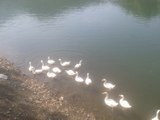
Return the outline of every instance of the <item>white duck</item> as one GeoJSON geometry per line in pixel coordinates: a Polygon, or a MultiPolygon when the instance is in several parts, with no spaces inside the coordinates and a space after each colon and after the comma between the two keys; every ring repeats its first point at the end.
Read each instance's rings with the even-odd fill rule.
{"type": "Polygon", "coordinates": [[[52,72],[48,71],[47,74],[47,75],[49,78],[53,78],[56,77],[56,74],[52,72]]]}
{"type": "Polygon", "coordinates": [[[75,81],[78,82],[83,82],[84,80],[84,79],[78,76],[78,72],[76,71],[75,81]]]}
{"type": "Polygon", "coordinates": [[[89,73],[87,73],[87,76],[85,80],[85,84],[88,85],[92,83],[92,81],[89,77],[89,73]]]}
{"type": "Polygon", "coordinates": [[[66,66],[70,65],[70,61],[61,62],[63,61],[60,59],[59,59],[61,66],[66,66]]]}
{"type": "Polygon", "coordinates": [[[54,59],[53,61],[48,55],[48,59],[47,63],[51,65],[55,63],[54,59]]]}
{"type": "Polygon", "coordinates": [[[42,66],[42,70],[49,70],[51,68],[49,66],[45,65],[44,64],[43,60],[41,60],[42,66]]]}
{"type": "Polygon", "coordinates": [[[122,108],[131,108],[132,107],[128,102],[127,100],[124,100],[124,95],[118,95],[122,98],[119,100],[119,104],[120,104],[122,108]]]}
{"type": "Polygon", "coordinates": [[[55,73],[61,73],[61,71],[58,67],[54,67],[53,69],[52,67],[52,71],[55,73]]]}
{"type": "Polygon", "coordinates": [[[36,68],[32,66],[31,62],[29,62],[29,66],[28,70],[31,72],[34,72],[35,69],[36,68]]]}
{"type": "Polygon", "coordinates": [[[65,71],[68,75],[72,76],[76,74],[73,70],[65,70],[65,71]]]}
{"type": "Polygon", "coordinates": [[[156,113],[156,116],[150,120],[159,120],[159,116],[158,118],[160,110],[159,108],[156,113]]]}
{"type": "Polygon", "coordinates": [[[118,106],[118,104],[115,100],[111,99],[108,98],[108,93],[107,92],[103,92],[102,94],[106,94],[106,96],[104,100],[105,104],[113,109],[113,108],[118,106]]]}
{"type": "Polygon", "coordinates": [[[35,69],[33,72],[33,74],[39,74],[43,72],[43,69],[35,69]]]}
{"type": "Polygon", "coordinates": [[[77,68],[81,67],[82,61],[81,59],[79,62],[79,63],[74,66],[74,68],[77,68]]]}
{"type": "Polygon", "coordinates": [[[113,89],[115,86],[114,84],[110,83],[109,84],[105,78],[103,78],[102,81],[104,82],[103,85],[103,86],[109,90],[113,89]]]}

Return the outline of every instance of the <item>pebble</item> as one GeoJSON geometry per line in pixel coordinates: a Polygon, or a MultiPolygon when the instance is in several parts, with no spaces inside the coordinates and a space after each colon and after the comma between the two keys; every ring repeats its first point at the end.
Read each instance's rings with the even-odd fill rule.
{"type": "Polygon", "coordinates": [[[0,78],[3,79],[7,80],[8,78],[8,76],[3,74],[0,74],[0,78]]]}

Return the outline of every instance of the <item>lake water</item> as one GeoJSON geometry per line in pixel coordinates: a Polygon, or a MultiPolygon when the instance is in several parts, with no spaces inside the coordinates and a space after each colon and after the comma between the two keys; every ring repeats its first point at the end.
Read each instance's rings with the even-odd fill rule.
{"type": "MultiPolygon", "coordinates": [[[[106,119],[105,115],[108,109],[104,104],[103,101],[104,96],[99,94],[104,91],[101,80],[104,76],[117,85],[117,89],[113,93],[113,97],[117,98],[118,94],[124,94],[133,106],[134,115],[126,115],[128,119],[139,120],[134,117],[137,116],[141,119],[148,120],[155,115],[156,110],[160,107],[160,25],[160,0],[134,0],[130,1],[126,0],[87,0],[83,1],[77,0],[31,0],[33,1],[25,0],[0,0],[0,55],[8,58],[14,62],[27,73],[28,62],[32,61],[34,65],[40,65],[40,59],[46,59],[48,55],[56,60],[59,58],[72,61],[73,65],[81,59],[83,60],[82,68],[80,70],[80,76],[85,77],[87,72],[89,72],[91,78],[95,81],[91,89],[81,87],[76,91],[85,95],[89,103],[89,95],[92,99],[91,102],[94,106],[90,105],[90,108],[94,107],[97,114],[97,119],[106,119]],[[102,105],[94,105],[98,103],[102,103],[102,105]]],[[[62,81],[59,85],[59,89],[66,88],[63,92],[67,89],[72,93],[73,88],[77,89],[69,84],[65,83],[66,87],[62,81]]]]}

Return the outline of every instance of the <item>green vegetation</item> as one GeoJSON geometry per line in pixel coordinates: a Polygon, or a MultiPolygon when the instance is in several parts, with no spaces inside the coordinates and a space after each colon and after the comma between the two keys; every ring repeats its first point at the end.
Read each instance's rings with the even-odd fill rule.
{"type": "Polygon", "coordinates": [[[113,2],[119,5],[124,9],[130,14],[132,14],[139,17],[143,17],[147,19],[149,19],[155,16],[160,15],[160,0],[117,0],[113,2]]]}

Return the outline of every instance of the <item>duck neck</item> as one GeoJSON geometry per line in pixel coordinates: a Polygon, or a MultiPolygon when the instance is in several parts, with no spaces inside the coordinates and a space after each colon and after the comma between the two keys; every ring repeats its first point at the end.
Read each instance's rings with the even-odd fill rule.
{"type": "Polygon", "coordinates": [[[108,95],[107,93],[105,99],[108,99],[108,95]]]}
{"type": "Polygon", "coordinates": [[[32,73],[35,74],[36,74],[35,70],[33,70],[32,73]]]}
{"type": "Polygon", "coordinates": [[[44,62],[42,61],[41,60],[42,66],[44,66],[44,62]]]}
{"type": "Polygon", "coordinates": [[[76,77],[78,77],[78,72],[76,72],[76,77]]]}
{"type": "Polygon", "coordinates": [[[124,99],[123,95],[121,98],[122,102],[124,99]]]}
{"type": "Polygon", "coordinates": [[[158,119],[158,117],[160,110],[157,110],[156,116],[158,119]]]}
{"type": "Polygon", "coordinates": [[[59,59],[61,65],[62,64],[63,64],[61,59],[59,59]]]}
{"type": "Polygon", "coordinates": [[[89,73],[87,73],[87,78],[89,78],[89,73]]]}
{"type": "Polygon", "coordinates": [[[105,85],[107,82],[107,80],[105,78],[104,81],[105,85]]]}

